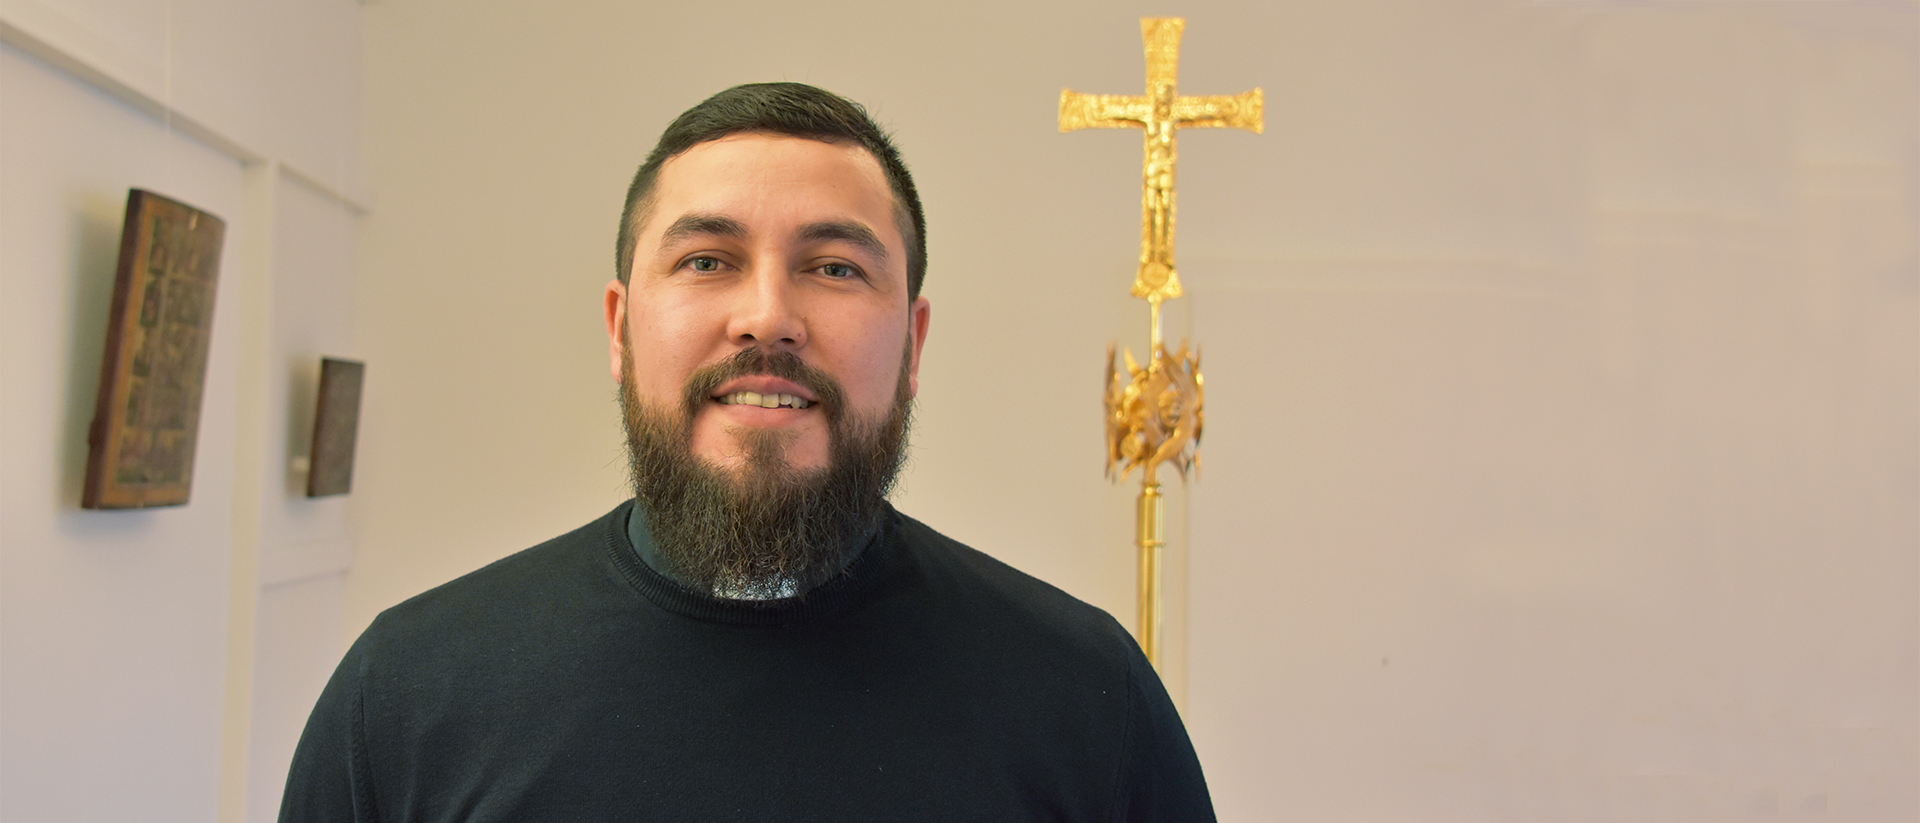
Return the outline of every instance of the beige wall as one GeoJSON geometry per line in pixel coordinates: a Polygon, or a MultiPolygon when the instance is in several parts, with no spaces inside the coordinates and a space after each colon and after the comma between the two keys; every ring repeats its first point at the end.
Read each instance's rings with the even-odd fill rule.
{"type": "Polygon", "coordinates": [[[1264,212],[1252,204],[1188,232],[1194,323],[1209,343],[1212,456],[1193,501],[1187,715],[1226,814],[1252,820],[1277,807],[1303,819],[1702,820],[1913,820],[1920,817],[1916,753],[1920,496],[1916,236],[1916,31],[1914,8],[1643,3],[1637,7],[1440,14],[1405,32],[1379,31],[1374,56],[1316,54],[1319,82],[1274,162],[1245,173],[1243,186],[1280,192],[1277,248],[1201,250],[1221,228],[1253,230],[1264,212]]]}
{"type": "Polygon", "coordinates": [[[1205,347],[1210,402],[1205,462],[1177,548],[1169,671],[1227,819],[1753,819],[1777,812],[1817,819],[1916,820],[1916,525],[1915,12],[1898,4],[1429,2],[913,5],[542,5],[407,1],[368,9],[368,161],[382,200],[364,235],[360,331],[388,380],[370,431],[365,530],[346,609],[354,627],[399,598],[589,518],[623,497],[619,439],[596,312],[624,181],[668,118],[721,86],[766,78],[811,81],[864,101],[895,130],[928,200],[934,321],[903,510],[1120,615],[1131,616],[1130,491],[1100,478],[1097,374],[1108,339],[1139,345],[1144,311],[1124,297],[1137,236],[1139,137],[1123,133],[1055,133],[1057,91],[1134,92],[1143,72],[1135,18],[1146,13],[1189,17],[1182,88],[1198,94],[1266,87],[1268,134],[1200,133],[1182,138],[1180,258],[1193,298],[1173,310],[1205,347]]]}

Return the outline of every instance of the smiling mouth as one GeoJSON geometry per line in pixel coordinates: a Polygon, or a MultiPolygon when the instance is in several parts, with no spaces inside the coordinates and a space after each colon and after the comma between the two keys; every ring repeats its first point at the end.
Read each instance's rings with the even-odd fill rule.
{"type": "Polygon", "coordinates": [[[763,394],[751,391],[741,391],[715,397],[716,401],[723,405],[744,405],[765,408],[782,408],[805,409],[812,403],[804,398],[789,394],[763,394]]]}

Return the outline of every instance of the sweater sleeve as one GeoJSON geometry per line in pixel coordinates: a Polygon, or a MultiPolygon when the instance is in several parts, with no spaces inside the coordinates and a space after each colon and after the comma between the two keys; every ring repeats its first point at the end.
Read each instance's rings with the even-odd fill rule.
{"type": "Polygon", "coordinates": [[[1124,760],[1121,771],[1115,820],[1129,823],[1171,821],[1207,823],[1216,820],[1209,793],[1197,756],[1178,713],[1155,671],[1135,646],[1129,653],[1129,708],[1124,760]]]}
{"type": "Polygon", "coordinates": [[[346,655],[324,689],[302,733],[291,764],[278,819],[282,823],[377,823],[366,752],[363,690],[365,637],[346,655]]]}

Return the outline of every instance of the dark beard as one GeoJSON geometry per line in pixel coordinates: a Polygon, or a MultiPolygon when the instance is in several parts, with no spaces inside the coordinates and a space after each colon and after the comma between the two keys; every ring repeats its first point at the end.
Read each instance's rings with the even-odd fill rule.
{"type": "Polygon", "coordinates": [[[880,420],[853,420],[838,382],[789,353],[751,349],[703,368],[689,378],[678,414],[645,407],[632,390],[631,346],[623,345],[621,395],[636,504],[651,532],[662,571],[693,591],[746,599],[768,599],[805,594],[845,569],[881,524],[887,496],[904,461],[911,406],[905,359],[892,408],[880,420]],[[769,374],[796,382],[811,391],[827,418],[830,441],[827,467],[808,470],[795,469],[784,456],[791,438],[772,430],[750,431],[741,443],[746,459],[737,476],[691,453],[691,421],[721,384],[738,376],[769,374]]]}

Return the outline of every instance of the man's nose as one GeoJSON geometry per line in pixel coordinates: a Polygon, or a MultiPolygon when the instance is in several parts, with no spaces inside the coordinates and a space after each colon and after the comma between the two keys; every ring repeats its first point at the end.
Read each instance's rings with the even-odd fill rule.
{"type": "Polygon", "coordinates": [[[798,286],[790,272],[776,269],[755,272],[743,281],[736,294],[736,303],[730,319],[729,338],[744,346],[755,345],[772,348],[796,349],[805,345],[807,338],[806,319],[801,313],[798,286]]]}

